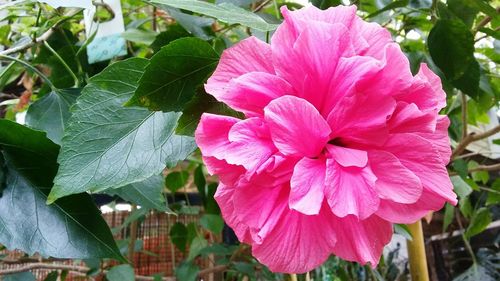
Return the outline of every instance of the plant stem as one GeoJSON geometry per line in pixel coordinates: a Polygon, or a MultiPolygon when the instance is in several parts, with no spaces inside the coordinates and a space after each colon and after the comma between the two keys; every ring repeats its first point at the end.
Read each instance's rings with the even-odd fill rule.
{"type": "Polygon", "coordinates": [[[79,79],[73,71],[60,55],[53,49],[47,41],[44,41],[44,44],[47,49],[57,58],[66,69],[70,75],[71,75],[74,80],[76,88],[77,87],[81,86],[80,85],[79,79]]]}
{"type": "Polygon", "coordinates": [[[426,255],[424,239],[421,220],[419,220],[412,224],[408,225],[408,227],[412,236],[412,241],[407,240],[409,258],[411,278],[412,281],[429,281],[429,276],[428,272],[426,255]]]}
{"type": "Polygon", "coordinates": [[[33,66],[22,60],[17,58],[0,54],[0,59],[11,60],[9,61],[14,61],[22,65],[26,68],[32,71],[38,75],[48,86],[54,91],[58,90],[57,89],[50,80],[47,76],[46,76],[39,70],[33,66]]]}

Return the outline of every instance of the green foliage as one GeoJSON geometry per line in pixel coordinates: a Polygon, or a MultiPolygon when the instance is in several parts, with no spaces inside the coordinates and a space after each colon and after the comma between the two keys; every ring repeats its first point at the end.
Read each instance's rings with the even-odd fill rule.
{"type": "Polygon", "coordinates": [[[87,191],[101,191],[112,188],[117,188],[132,183],[144,180],[153,175],[158,174],[165,168],[167,163],[174,163],[183,159],[194,150],[194,143],[193,138],[175,135],[174,131],[179,114],[174,112],[151,112],[145,109],[133,107],[122,107],[123,103],[127,101],[135,90],[140,77],[147,64],[147,60],[135,58],[113,64],[99,74],[90,79],[89,83],[83,90],[76,104],[62,143],[62,149],[58,161],[61,166],[55,179],[55,184],[50,196],[49,201],[71,194],[87,191]]]}
{"type": "Polygon", "coordinates": [[[135,279],[134,269],[129,265],[125,264],[121,265],[119,265],[112,268],[106,273],[106,279],[109,281],[134,281],[135,279]]]}
{"type": "Polygon", "coordinates": [[[163,177],[159,175],[155,175],[143,181],[134,183],[115,189],[110,189],[105,192],[111,195],[116,195],[127,201],[146,208],[151,209],[155,209],[159,211],[173,213],[166,205],[165,199],[163,193],[164,186],[163,181],[163,177]]]}
{"type": "Polygon", "coordinates": [[[261,17],[244,9],[227,2],[216,5],[202,1],[194,0],[147,0],[154,4],[161,4],[181,9],[190,11],[215,18],[222,22],[230,24],[239,24],[253,28],[262,31],[271,31],[277,28],[277,25],[268,23],[261,17]]]}
{"type": "Polygon", "coordinates": [[[29,254],[37,252],[43,255],[64,258],[112,257],[118,259],[123,260],[117,249],[108,227],[88,194],[77,194],[61,199],[50,205],[45,205],[57,168],[56,161],[59,147],[45,137],[44,133],[30,129],[7,120],[0,120],[0,148],[6,162],[6,187],[0,200],[0,243],[11,249],[20,249],[29,254]]]}
{"type": "Polygon", "coordinates": [[[442,70],[446,77],[452,80],[458,79],[464,75],[470,65],[474,60],[474,40],[472,34],[465,24],[459,20],[439,19],[429,33],[428,42],[428,46],[430,54],[435,64],[442,70]]]}
{"type": "Polygon", "coordinates": [[[64,90],[60,90],[52,91],[33,103],[28,109],[26,117],[26,124],[31,127],[38,130],[44,131],[47,133],[47,137],[57,144],[60,144],[63,136],[65,126],[68,120],[71,115],[70,111],[70,107],[75,103],[77,98],[80,93],[80,89],[68,89],[64,90]]]}
{"type": "Polygon", "coordinates": [[[208,43],[198,38],[182,38],[171,42],[152,57],[143,74],[134,95],[127,105],[138,105],[146,107],[151,110],[174,111],[181,111],[195,93],[196,88],[200,85],[215,68],[218,61],[218,55],[208,43]]]}
{"type": "Polygon", "coordinates": [[[199,271],[199,267],[192,262],[188,261],[184,261],[186,262],[182,262],[177,268],[176,267],[175,274],[178,280],[193,281],[197,280],[197,275],[199,271]]]}

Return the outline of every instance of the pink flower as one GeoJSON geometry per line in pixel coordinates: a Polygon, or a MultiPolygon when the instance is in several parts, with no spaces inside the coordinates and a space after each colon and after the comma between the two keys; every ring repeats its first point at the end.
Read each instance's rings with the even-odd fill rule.
{"type": "Polygon", "coordinates": [[[447,132],[449,118],[438,113],[445,105],[445,96],[438,77],[423,63],[416,77],[411,74],[408,60],[386,30],[374,23],[365,22],[355,15],[355,6],[331,8],[323,12],[311,6],[297,11],[281,10],[285,19],[272,38],[271,45],[252,37],[244,40],[224,52],[217,68],[205,86],[207,92],[234,109],[245,113],[246,119],[208,114],[203,115],[195,135],[209,173],[219,175],[220,183],[215,196],[227,224],[232,227],[240,240],[251,245],[254,257],[274,271],[299,273],[308,271],[321,264],[331,253],[347,260],[377,265],[383,248],[391,239],[394,223],[413,223],[429,212],[441,209],[446,201],[455,205],[457,201],[445,167],[451,157],[447,132]]]}

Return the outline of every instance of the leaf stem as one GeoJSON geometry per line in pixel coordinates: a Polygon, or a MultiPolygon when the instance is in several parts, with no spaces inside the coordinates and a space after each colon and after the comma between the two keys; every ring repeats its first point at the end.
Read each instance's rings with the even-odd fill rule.
{"type": "Polygon", "coordinates": [[[76,88],[80,86],[80,82],[78,78],[71,68],[69,66],[64,60],[50,45],[47,41],[44,41],[44,46],[57,58],[66,69],[70,75],[71,75],[74,80],[76,88]]]}
{"type": "Polygon", "coordinates": [[[32,71],[38,75],[48,86],[54,91],[58,90],[57,89],[47,76],[46,76],[39,70],[33,66],[26,62],[20,59],[13,57],[0,54],[0,59],[14,61],[22,65],[26,68],[32,71]]]}

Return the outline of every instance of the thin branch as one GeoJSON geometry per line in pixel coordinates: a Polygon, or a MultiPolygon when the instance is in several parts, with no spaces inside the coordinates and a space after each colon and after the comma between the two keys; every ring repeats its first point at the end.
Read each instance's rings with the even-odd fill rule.
{"type": "Polygon", "coordinates": [[[47,40],[54,32],[54,28],[51,28],[48,30],[40,36],[35,39],[35,40],[22,45],[17,46],[6,50],[1,52],[0,51],[0,55],[8,55],[19,52],[23,51],[32,47],[41,42],[43,42],[47,40]]]}
{"type": "Polygon", "coordinates": [[[272,1],[273,0],[266,0],[264,1],[258,6],[253,10],[251,11],[253,12],[257,12],[259,11],[272,1]]]}
{"type": "Polygon", "coordinates": [[[499,132],[500,132],[500,125],[497,125],[497,126],[489,130],[485,131],[481,133],[471,133],[466,136],[457,146],[453,151],[451,158],[452,160],[463,152],[470,143],[487,138],[499,132]]]}
{"type": "Polygon", "coordinates": [[[467,98],[465,94],[464,93],[460,93],[461,97],[462,107],[462,140],[466,138],[468,134],[467,131],[467,123],[468,125],[467,118],[467,98]]]}
{"type": "Polygon", "coordinates": [[[492,165],[480,165],[476,167],[472,168],[468,170],[469,173],[473,172],[482,171],[496,171],[500,170],[500,163],[492,165]]]}
{"type": "MultiPolygon", "coordinates": [[[[29,263],[19,267],[0,270],[0,276],[40,269],[57,270],[67,270],[71,272],[86,273],[91,269],[84,266],[71,265],[65,264],[55,264],[39,262],[35,263],[29,263]]],[[[198,276],[201,278],[207,274],[226,271],[230,267],[227,265],[220,265],[199,271],[198,276]]],[[[156,279],[151,276],[136,275],[134,280],[143,281],[151,281],[156,279]]],[[[177,279],[173,277],[162,277],[162,281],[174,281],[177,279]]],[[[104,269],[103,273],[105,274],[108,272],[104,269]]]]}
{"type": "Polygon", "coordinates": [[[66,21],[66,20],[70,19],[82,11],[82,9],[79,9],[74,12],[70,14],[66,17],[62,19],[57,22],[43,34],[32,41],[0,52],[0,55],[6,56],[15,53],[23,51],[28,49],[36,45],[49,39],[53,34],[56,28],[66,21]]]}
{"type": "Polygon", "coordinates": [[[19,267],[0,270],[0,276],[29,271],[37,269],[61,270],[65,270],[78,272],[85,273],[89,271],[89,268],[85,267],[86,266],[81,266],[62,264],[58,264],[42,263],[38,262],[40,263],[32,263],[24,265],[19,267]]]}
{"type": "Polygon", "coordinates": [[[466,249],[471,257],[474,265],[478,262],[477,261],[473,250],[468,240],[465,235],[465,231],[460,217],[461,216],[458,208],[456,208],[455,211],[456,212],[455,216],[458,224],[461,231],[461,235],[466,249]]]}

